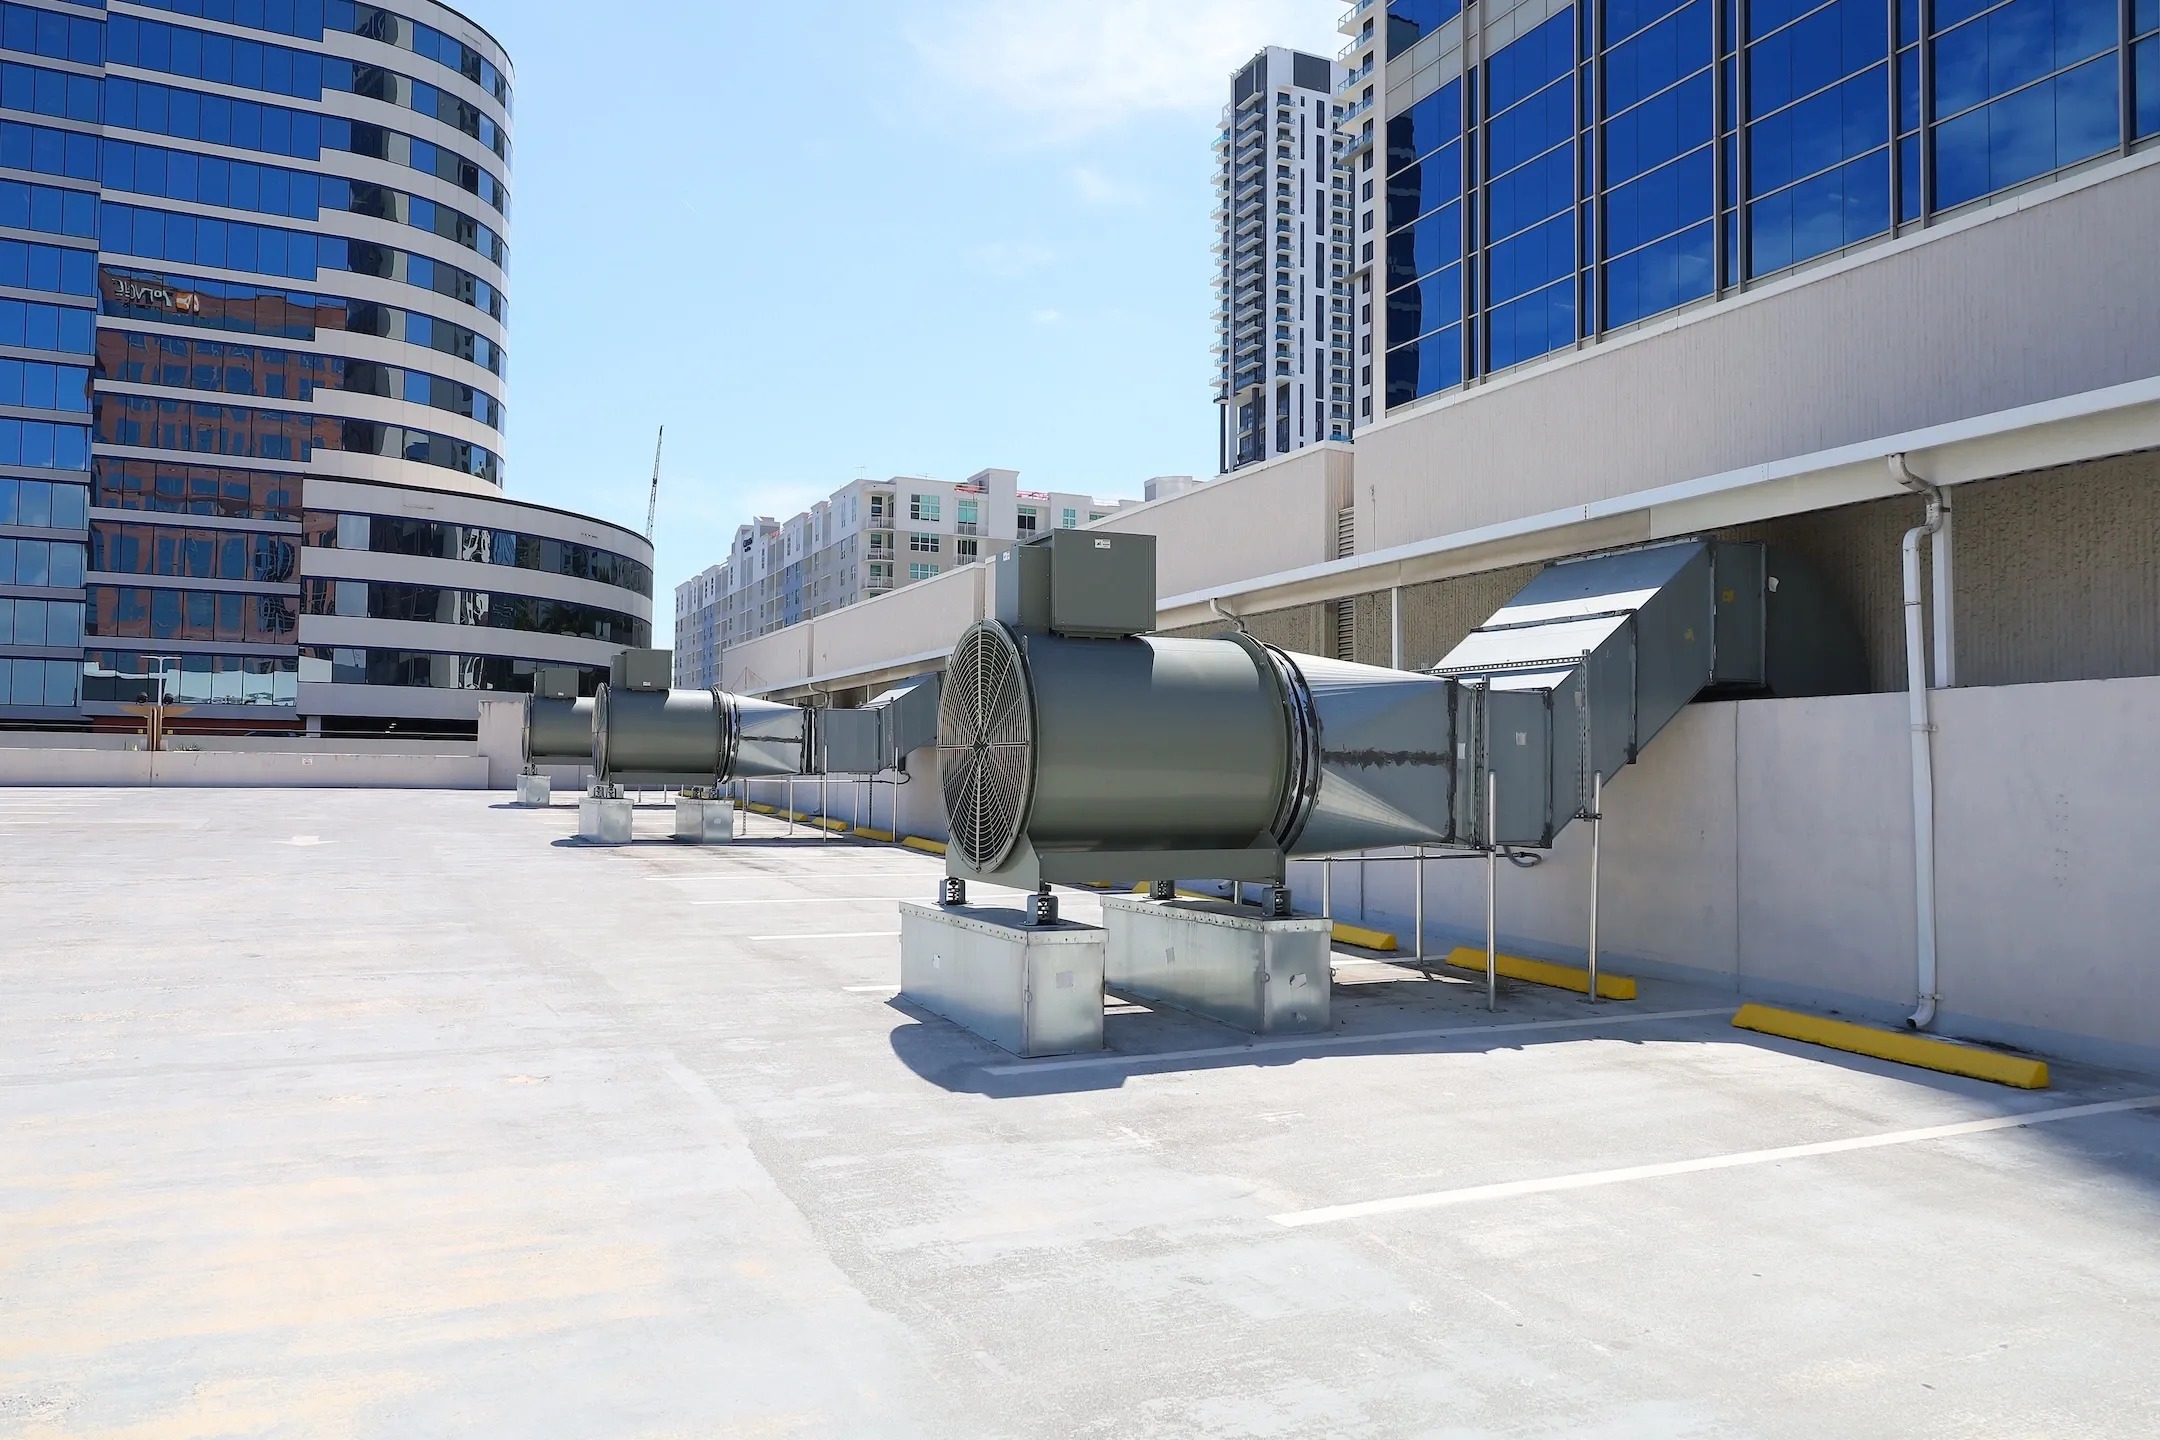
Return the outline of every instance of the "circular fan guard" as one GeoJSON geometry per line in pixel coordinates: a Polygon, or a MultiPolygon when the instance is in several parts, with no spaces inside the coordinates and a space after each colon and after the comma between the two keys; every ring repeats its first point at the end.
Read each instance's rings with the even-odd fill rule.
{"type": "Polygon", "coordinates": [[[1010,633],[997,622],[980,622],[964,634],[951,657],[941,695],[938,746],[942,784],[953,845],[973,870],[989,872],[1005,862],[1018,840],[1032,793],[1034,723],[1023,659],[1010,633]]]}

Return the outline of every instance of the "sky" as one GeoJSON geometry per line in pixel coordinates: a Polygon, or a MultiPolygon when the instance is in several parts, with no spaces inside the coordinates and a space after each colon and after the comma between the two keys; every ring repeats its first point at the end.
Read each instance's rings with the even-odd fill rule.
{"type": "Polygon", "coordinates": [[[1023,487],[1137,498],[1150,475],[1215,473],[1212,139],[1233,71],[1269,42],[1333,55],[1339,0],[830,0],[824,4],[457,0],[510,51],[515,81],[506,455],[509,494],[642,529],[657,427],[668,427],[658,517],[654,644],[669,644],[674,586],[722,558],[736,526],[757,513],[784,518],[859,476],[923,475],[957,481],[986,466],[1018,469],[1023,487]]]}

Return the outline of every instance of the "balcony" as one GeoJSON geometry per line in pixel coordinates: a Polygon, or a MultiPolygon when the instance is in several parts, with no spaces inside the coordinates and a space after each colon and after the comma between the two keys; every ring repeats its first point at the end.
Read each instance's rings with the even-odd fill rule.
{"type": "Polygon", "coordinates": [[[1338,33],[1346,35],[1354,35],[1358,33],[1365,18],[1377,8],[1378,0],[1356,0],[1341,15],[1338,20],[1338,33]]]}
{"type": "Polygon", "coordinates": [[[1346,127],[1374,110],[1376,95],[1367,95],[1354,103],[1347,105],[1337,120],[1337,130],[1347,134],[1346,127]]]}
{"type": "Polygon", "coordinates": [[[1376,55],[1368,55],[1361,65],[1351,71],[1335,87],[1333,95],[1338,98],[1355,89],[1365,80],[1374,74],[1377,62],[1376,55]]]}

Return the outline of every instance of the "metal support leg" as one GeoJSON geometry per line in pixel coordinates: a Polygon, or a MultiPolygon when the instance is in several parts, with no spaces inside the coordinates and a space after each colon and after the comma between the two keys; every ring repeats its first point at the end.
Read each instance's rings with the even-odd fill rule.
{"type": "Polygon", "coordinates": [[[1599,906],[1600,829],[1602,817],[1602,774],[1596,774],[1593,780],[1593,800],[1590,821],[1591,852],[1590,861],[1590,898],[1588,927],[1587,974],[1589,1001],[1594,1004],[1599,1002],[1598,984],[1599,942],[1598,932],[1599,906]]]}
{"type": "Polygon", "coordinates": [[[1046,881],[1031,898],[1030,924],[1041,927],[1055,926],[1059,922],[1058,900],[1046,881]]]}
{"type": "Polygon", "coordinates": [[[1332,919],[1332,885],[1333,859],[1329,857],[1321,860],[1322,870],[1322,882],[1321,913],[1324,918],[1332,919]]]}
{"type": "Polygon", "coordinates": [[[793,837],[795,830],[795,779],[790,775],[785,782],[785,805],[788,815],[786,835],[793,837]]]}
{"type": "Polygon", "coordinates": [[[958,907],[967,905],[966,881],[959,877],[943,877],[940,886],[938,904],[942,907],[958,907]]]}
{"type": "Polygon", "coordinates": [[[829,781],[821,775],[819,783],[820,825],[820,841],[830,840],[831,836],[828,800],[829,781]]]}
{"type": "Polygon", "coordinates": [[[1421,845],[1413,848],[1414,890],[1415,963],[1422,971],[1425,966],[1425,874],[1423,849],[1421,845]]]}
{"type": "Polygon", "coordinates": [[[1497,863],[1499,852],[1496,823],[1497,809],[1497,773],[1488,772],[1488,796],[1486,834],[1486,975],[1489,1011],[1497,1011],[1496,919],[1497,863]]]}
{"type": "Polygon", "coordinates": [[[1169,901],[1175,899],[1175,880],[1155,880],[1150,882],[1149,899],[1157,901],[1169,901]]]}

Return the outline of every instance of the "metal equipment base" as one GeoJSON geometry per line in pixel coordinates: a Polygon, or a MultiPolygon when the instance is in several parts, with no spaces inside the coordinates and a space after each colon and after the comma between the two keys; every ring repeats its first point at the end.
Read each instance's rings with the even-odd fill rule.
{"type": "Polygon", "coordinates": [[[603,845],[628,845],[632,839],[634,810],[632,801],[627,798],[608,798],[588,794],[580,798],[578,838],[585,843],[603,845]]]}
{"type": "Polygon", "coordinates": [[[1068,921],[1039,927],[1022,910],[981,907],[946,907],[901,901],[902,997],[1020,1056],[1033,1057],[1095,1051],[1103,1048],[1104,931],[1068,921]]]}
{"type": "Polygon", "coordinates": [[[516,805],[530,808],[546,808],[552,803],[552,783],[550,777],[544,774],[519,774],[516,784],[516,805]]]}
{"type": "Polygon", "coordinates": [[[1115,992],[1147,997],[1259,1035],[1325,1032],[1331,1025],[1331,921],[1323,917],[1266,918],[1254,908],[1207,900],[1157,900],[1135,896],[1104,895],[1106,984],[1115,992]]]}
{"type": "Polygon", "coordinates": [[[725,844],[734,842],[736,826],[735,808],[732,801],[700,798],[679,794],[675,803],[673,838],[680,842],[700,844],[725,844]]]}

